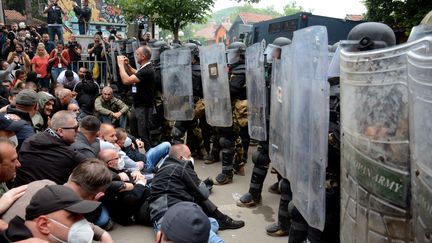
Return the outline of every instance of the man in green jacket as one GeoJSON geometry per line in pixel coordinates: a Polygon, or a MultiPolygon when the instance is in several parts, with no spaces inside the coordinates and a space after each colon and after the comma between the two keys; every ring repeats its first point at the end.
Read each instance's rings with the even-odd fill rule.
{"type": "Polygon", "coordinates": [[[108,86],[103,88],[102,95],[95,99],[95,110],[96,114],[100,119],[102,123],[116,124],[115,122],[119,121],[119,126],[125,129],[127,120],[127,113],[129,108],[124,102],[117,98],[113,96],[113,91],[111,87],[108,86]]]}

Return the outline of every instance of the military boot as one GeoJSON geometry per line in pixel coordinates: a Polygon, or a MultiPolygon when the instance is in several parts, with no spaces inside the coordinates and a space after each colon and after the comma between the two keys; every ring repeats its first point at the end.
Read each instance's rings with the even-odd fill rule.
{"type": "Polygon", "coordinates": [[[289,231],[285,230],[283,230],[279,224],[280,223],[274,223],[266,227],[266,231],[268,235],[278,237],[288,236],[289,235],[289,231]]]}
{"type": "Polygon", "coordinates": [[[220,161],[219,150],[214,148],[214,146],[208,155],[207,160],[203,163],[208,164],[212,164],[216,162],[219,162],[220,161]]]}
{"type": "Polygon", "coordinates": [[[233,178],[233,162],[234,152],[229,150],[230,149],[225,149],[221,151],[222,159],[222,173],[219,174],[215,179],[218,183],[220,185],[231,183],[233,178]]]}
{"type": "Polygon", "coordinates": [[[250,193],[249,192],[245,194],[244,194],[237,203],[237,206],[242,207],[246,207],[248,208],[257,206],[261,204],[261,196],[255,197],[250,193]]]}

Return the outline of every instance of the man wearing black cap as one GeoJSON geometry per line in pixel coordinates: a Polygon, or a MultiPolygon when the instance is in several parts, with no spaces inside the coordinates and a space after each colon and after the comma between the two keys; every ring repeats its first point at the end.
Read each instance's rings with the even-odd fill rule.
{"type": "Polygon", "coordinates": [[[26,89],[19,92],[16,97],[15,102],[15,107],[8,106],[7,110],[7,114],[14,114],[20,117],[26,123],[22,130],[16,133],[18,140],[17,150],[19,150],[24,140],[31,136],[35,133],[34,131],[32,119],[36,114],[38,110],[38,96],[36,92],[32,90],[26,89]]]}
{"type": "Polygon", "coordinates": [[[10,221],[8,229],[0,233],[0,242],[13,242],[28,239],[33,237],[53,242],[92,242],[93,236],[93,232],[89,224],[82,215],[95,210],[100,204],[100,202],[85,200],[80,199],[78,195],[70,188],[60,185],[51,185],[40,189],[32,198],[29,205],[27,206],[25,220],[17,216],[10,221]]]}
{"type": "Polygon", "coordinates": [[[211,228],[209,220],[207,216],[197,204],[190,202],[180,202],[169,208],[162,221],[161,228],[157,235],[156,243],[167,243],[171,242],[180,243],[205,243],[209,242],[209,233],[211,228]]]}
{"type": "Polygon", "coordinates": [[[77,83],[81,80],[79,80],[79,75],[76,73],[70,70],[65,70],[61,72],[57,78],[57,82],[63,85],[63,87],[68,89],[72,91],[77,83]]]}

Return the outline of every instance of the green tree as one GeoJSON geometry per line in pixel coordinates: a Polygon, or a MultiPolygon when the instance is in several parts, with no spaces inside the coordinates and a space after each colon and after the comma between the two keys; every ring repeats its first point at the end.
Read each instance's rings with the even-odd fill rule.
{"type": "Polygon", "coordinates": [[[364,0],[367,9],[366,20],[371,21],[382,22],[390,26],[395,31],[405,33],[405,35],[408,35],[412,27],[419,24],[422,19],[432,8],[432,1],[428,0],[400,0],[396,1],[382,0],[364,0]]]}
{"type": "Polygon", "coordinates": [[[119,0],[119,3],[128,20],[132,20],[137,16],[143,15],[148,17],[155,22],[162,28],[172,31],[174,35],[174,39],[178,40],[178,31],[183,28],[189,23],[195,22],[196,23],[204,23],[211,8],[214,4],[214,0],[136,0],[119,0]]]}
{"type": "Polygon", "coordinates": [[[298,5],[296,1],[292,1],[285,5],[283,9],[284,9],[284,15],[291,15],[297,13],[297,12],[301,12],[305,11],[303,7],[299,5],[298,5]]]}

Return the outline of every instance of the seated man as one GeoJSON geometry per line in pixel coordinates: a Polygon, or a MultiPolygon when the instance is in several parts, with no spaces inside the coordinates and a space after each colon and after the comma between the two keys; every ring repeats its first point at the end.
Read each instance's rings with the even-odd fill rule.
{"type": "Polygon", "coordinates": [[[40,189],[32,198],[29,205],[26,208],[25,220],[18,216],[12,219],[9,224],[8,229],[0,233],[0,242],[14,242],[28,239],[33,237],[53,242],[53,240],[61,242],[86,242],[91,243],[93,238],[93,232],[88,221],[84,218],[83,214],[90,213],[100,206],[100,202],[84,200],[80,199],[78,195],[71,189],[65,186],[59,185],[51,185],[40,189]]]}
{"type": "Polygon", "coordinates": [[[169,208],[177,203],[185,201],[194,202],[201,206],[206,215],[216,219],[219,224],[220,230],[229,229],[236,229],[244,226],[244,222],[240,220],[238,221],[233,219],[219,211],[216,206],[208,199],[209,192],[204,183],[198,177],[194,169],[193,159],[189,148],[183,144],[172,145],[169,155],[159,167],[153,179],[151,187],[151,195],[149,199],[150,206],[150,217],[157,231],[160,227],[163,217],[169,208]]]}
{"type": "Polygon", "coordinates": [[[168,209],[168,210],[163,218],[161,225],[161,230],[157,233],[156,242],[164,243],[177,242],[200,243],[205,243],[209,242],[209,234],[211,226],[208,218],[202,210],[197,204],[190,202],[179,202],[168,209]]]}
{"type": "Polygon", "coordinates": [[[80,122],[79,129],[75,142],[70,146],[82,154],[87,158],[97,158],[98,154],[100,150],[100,143],[98,139],[99,129],[100,131],[101,122],[94,116],[88,115],[83,118],[80,122]]]}
{"type": "Polygon", "coordinates": [[[77,83],[80,81],[79,78],[78,74],[70,70],[65,70],[61,72],[57,78],[57,82],[63,85],[63,87],[72,91],[77,83]]]}
{"type": "Polygon", "coordinates": [[[164,142],[152,148],[144,154],[139,151],[131,141],[140,141],[135,138],[127,133],[125,129],[121,128],[116,129],[117,144],[126,154],[130,158],[135,161],[144,161],[144,172],[149,173],[153,173],[155,167],[157,163],[168,155],[171,145],[169,142],[164,142]]]}
{"type": "Polygon", "coordinates": [[[135,219],[142,216],[134,214],[138,213],[142,211],[140,209],[149,195],[149,187],[147,186],[147,182],[143,175],[138,171],[131,171],[124,169],[124,162],[115,150],[111,149],[107,149],[100,152],[99,157],[105,163],[112,173],[112,178],[113,182],[106,192],[106,194],[103,199],[104,206],[107,207],[110,215],[115,221],[121,224],[129,224],[133,223],[132,215],[135,219]]]}
{"type": "Polygon", "coordinates": [[[52,116],[51,123],[51,128],[43,132],[36,134],[24,141],[19,154],[19,159],[22,165],[17,171],[17,175],[14,186],[24,185],[36,180],[48,179],[60,184],[64,184],[67,180],[73,169],[81,162],[85,159],[85,156],[74,150],[70,145],[74,143],[78,128],[78,124],[74,114],[68,111],[59,111],[52,116]]]}
{"type": "MultiPolygon", "coordinates": [[[[112,178],[111,173],[103,162],[97,159],[88,159],[79,165],[74,169],[65,186],[71,188],[81,198],[85,200],[93,200],[98,201],[104,194],[106,189],[110,186],[112,178]]],[[[29,206],[30,201],[34,194],[42,188],[48,185],[55,185],[55,183],[49,180],[40,180],[27,184],[29,185],[21,186],[26,188],[25,193],[14,202],[1,216],[4,221],[9,222],[16,216],[25,217],[25,209],[28,204],[29,206]]],[[[111,236],[105,231],[98,227],[92,224],[92,228],[94,232],[94,241],[111,242],[112,240],[111,236]]],[[[91,222],[98,223],[100,219],[106,217],[103,211],[100,207],[90,215],[87,213],[86,218],[91,222]]],[[[15,188],[10,191],[18,189],[19,188],[15,188]]]]}
{"type": "Polygon", "coordinates": [[[113,90],[110,86],[105,86],[102,91],[102,95],[96,98],[94,105],[95,107],[95,111],[96,115],[100,118],[101,122],[105,123],[114,124],[118,121],[121,128],[126,128],[127,117],[127,113],[129,108],[123,101],[113,96],[113,90]]]}

